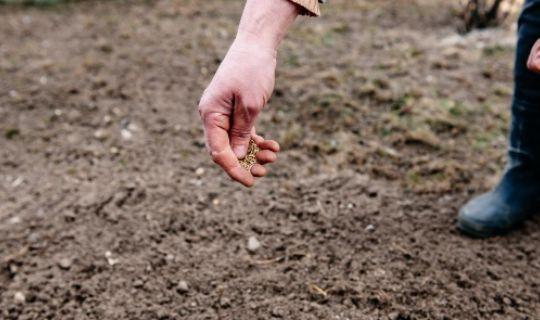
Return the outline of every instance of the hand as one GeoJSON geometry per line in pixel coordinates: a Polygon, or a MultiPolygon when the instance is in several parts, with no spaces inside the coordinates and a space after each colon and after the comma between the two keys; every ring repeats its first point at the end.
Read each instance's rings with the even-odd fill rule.
{"type": "Polygon", "coordinates": [[[533,47],[527,63],[527,67],[532,71],[538,73],[540,73],[540,40],[538,40],[533,47]]]}
{"type": "Polygon", "coordinates": [[[259,165],[253,166],[250,172],[243,168],[238,161],[246,155],[250,139],[254,139],[261,150],[257,156],[262,164],[273,162],[279,149],[277,142],[266,140],[256,134],[254,127],[258,115],[266,104],[272,93],[274,88],[276,61],[276,51],[270,48],[265,49],[248,42],[237,40],[233,44],[201,99],[199,106],[199,111],[204,127],[206,146],[214,162],[224,169],[231,178],[249,187],[253,185],[255,176],[259,177],[266,175],[266,169],[259,165]]]}

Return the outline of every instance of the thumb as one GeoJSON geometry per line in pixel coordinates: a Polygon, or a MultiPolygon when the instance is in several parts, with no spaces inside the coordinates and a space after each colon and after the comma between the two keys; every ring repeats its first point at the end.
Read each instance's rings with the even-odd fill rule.
{"type": "Polygon", "coordinates": [[[230,131],[230,141],[233,152],[240,160],[246,155],[251,137],[251,132],[261,108],[255,106],[257,104],[247,104],[242,102],[244,101],[240,100],[236,101],[233,113],[232,124],[230,131]]]}

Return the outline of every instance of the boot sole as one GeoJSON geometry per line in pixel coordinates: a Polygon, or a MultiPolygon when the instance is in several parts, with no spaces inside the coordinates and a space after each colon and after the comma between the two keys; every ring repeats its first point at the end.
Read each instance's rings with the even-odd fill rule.
{"type": "Polygon", "coordinates": [[[486,227],[482,225],[462,219],[458,219],[458,229],[464,234],[470,236],[474,238],[481,238],[481,239],[505,235],[519,228],[523,224],[521,223],[517,224],[513,226],[511,226],[504,228],[496,228],[486,227]]]}

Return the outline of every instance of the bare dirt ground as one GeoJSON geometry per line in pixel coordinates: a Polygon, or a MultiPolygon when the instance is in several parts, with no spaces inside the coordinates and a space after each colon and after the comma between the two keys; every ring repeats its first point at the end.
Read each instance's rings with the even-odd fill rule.
{"type": "Polygon", "coordinates": [[[540,230],[538,220],[504,238],[474,240],[461,236],[454,227],[457,210],[469,197],[492,187],[504,163],[514,35],[510,26],[459,37],[448,1],[335,1],[325,8],[324,18],[300,20],[282,47],[276,92],[259,125],[259,131],[279,141],[285,149],[271,174],[250,191],[231,183],[209,160],[205,152],[196,108],[197,100],[232,40],[242,1],[93,1],[39,8],[0,6],[0,299],[0,319],[497,319],[540,319],[540,230]]]}

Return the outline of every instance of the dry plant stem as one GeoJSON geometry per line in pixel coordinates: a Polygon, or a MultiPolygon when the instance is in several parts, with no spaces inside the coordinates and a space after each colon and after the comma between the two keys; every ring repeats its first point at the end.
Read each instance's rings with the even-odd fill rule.
{"type": "Polygon", "coordinates": [[[318,286],[314,284],[308,284],[308,287],[310,291],[314,294],[320,295],[321,296],[325,298],[329,297],[328,296],[328,293],[324,290],[318,286]]]}

